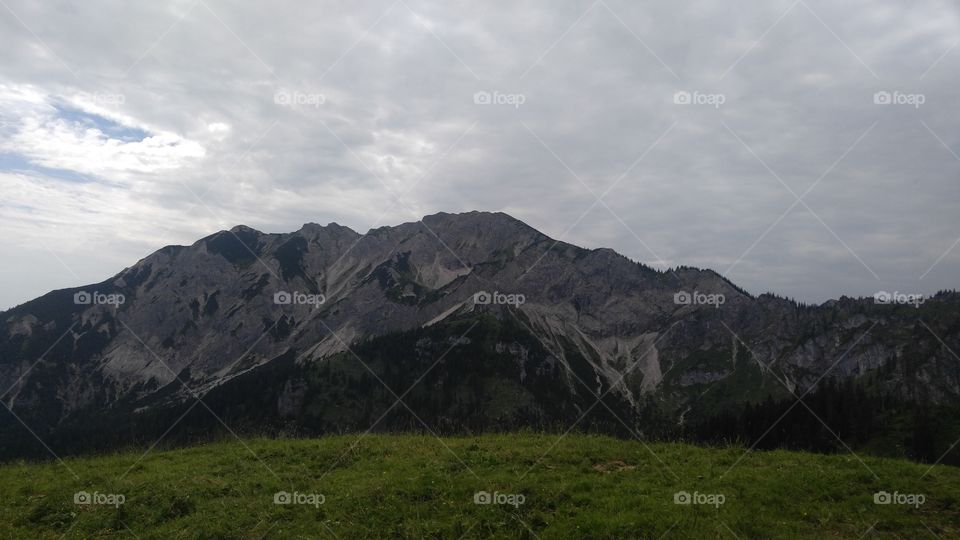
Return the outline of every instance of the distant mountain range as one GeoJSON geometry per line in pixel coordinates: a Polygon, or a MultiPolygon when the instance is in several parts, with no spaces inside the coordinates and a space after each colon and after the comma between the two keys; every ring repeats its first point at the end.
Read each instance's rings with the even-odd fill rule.
{"type": "Polygon", "coordinates": [[[428,215],[421,221],[359,233],[344,226],[308,224],[292,234],[266,234],[244,226],[213,234],[189,246],[166,246],[102,283],[55,291],[0,314],[0,390],[6,410],[0,409],[0,454],[37,456],[141,443],[189,441],[228,431],[304,434],[373,430],[421,430],[448,433],[531,428],[564,431],[572,426],[640,437],[673,432],[763,402],[792,401],[824,384],[853,383],[860,390],[898,402],[953,408],[960,400],[960,329],[960,294],[946,291],[925,300],[896,294],[864,299],[843,298],[812,307],[771,295],[751,296],[713,271],[684,267],[660,272],[606,249],[589,250],[554,240],[504,213],[472,213],[428,215]]]}

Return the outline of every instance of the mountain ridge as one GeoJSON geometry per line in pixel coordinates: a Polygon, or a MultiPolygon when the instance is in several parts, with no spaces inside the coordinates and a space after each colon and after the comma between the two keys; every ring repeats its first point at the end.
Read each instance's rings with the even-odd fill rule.
{"type": "MultiPolygon", "coordinates": [[[[253,431],[259,426],[317,432],[363,428],[428,367],[440,374],[432,395],[420,396],[417,418],[428,417],[431,426],[472,430],[522,426],[560,427],[595,409],[608,417],[591,421],[597,429],[643,431],[662,413],[666,423],[677,424],[773,396],[783,398],[813,389],[825,377],[859,381],[900,399],[924,399],[941,405],[958,403],[960,362],[949,352],[960,340],[960,294],[944,292],[913,306],[844,298],[809,307],[771,294],[751,295],[714,271],[687,267],[659,271],[607,248],[587,249],[553,239],[505,213],[473,212],[424,216],[424,220],[371,229],[364,235],[338,224],[307,224],[290,233],[264,233],[243,225],[209,235],[188,246],[165,246],[100,284],[56,290],[0,314],[0,387],[9,389],[1,396],[13,417],[4,425],[27,425],[41,437],[62,438],[99,416],[113,418],[113,425],[136,431],[149,415],[179,414],[198,397],[215,402],[253,431]],[[260,404],[257,412],[244,404],[247,397],[260,404]]],[[[391,427],[424,427],[422,423],[387,419],[391,427]]]]}

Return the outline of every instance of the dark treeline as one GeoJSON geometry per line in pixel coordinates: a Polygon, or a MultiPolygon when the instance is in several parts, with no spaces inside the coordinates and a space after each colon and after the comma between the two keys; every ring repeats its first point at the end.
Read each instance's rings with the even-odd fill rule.
{"type": "MultiPolygon", "coordinates": [[[[373,391],[377,382],[364,379],[357,387],[371,393],[370,399],[351,402],[356,416],[330,418],[320,411],[303,411],[294,418],[279,417],[269,401],[278,399],[278,392],[262,393],[265,386],[279,390],[284,384],[281,377],[262,372],[243,385],[205,396],[204,401],[151,410],[134,416],[89,416],[62,431],[48,434],[43,443],[12,418],[5,418],[0,459],[30,457],[44,459],[54,456],[112,451],[123,448],[174,447],[239,436],[306,437],[369,431],[384,433],[396,432],[447,435],[467,435],[524,430],[562,434],[570,428],[571,419],[521,407],[508,414],[491,415],[484,410],[482,394],[463,397],[461,402],[431,403],[421,395],[406,401],[412,412],[401,405],[390,406],[392,400],[373,391]],[[249,392],[255,383],[261,392],[249,392]]],[[[768,400],[742,406],[739,410],[703,417],[681,426],[650,397],[641,403],[638,417],[631,418],[616,399],[593,408],[571,431],[659,441],[677,441],[720,446],[735,444],[759,450],[785,449],[823,453],[848,453],[901,457],[921,462],[960,466],[960,453],[955,446],[960,435],[960,412],[956,408],[912,402],[872,394],[852,382],[825,383],[802,399],[768,400]]]]}
{"type": "Polygon", "coordinates": [[[955,407],[905,400],[869,391],[852,379],[843,382],[825,381],[802,398],[802,403],[795,398],[776,400],[769,398],[762,402],[745,404],[738,410],[712,415],[691,423],[684,431],[684,437],[694,442],[710,444],[740,444],[762,450],[781,448],[826,453],[853,451],[907,458],[921,462],[960,465],[960,454],[954,447],[960,434],[960,411],[955,407]]]}

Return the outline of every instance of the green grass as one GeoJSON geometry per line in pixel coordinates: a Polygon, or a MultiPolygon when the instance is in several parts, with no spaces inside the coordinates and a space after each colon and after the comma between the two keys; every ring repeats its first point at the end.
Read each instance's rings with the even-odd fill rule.
{"type": "Polygon", "coordinates": [[[358,436],[339,436],[308,440],[252,440],[215,443],[183,449],[150,452],[141,460],[143,450],[104,456],[65,459],[65,463],[10,463],[0,467],[0,538],[237,538],[574,538],[960,538],[960,469],[938,466],[925,476],[928,466],[895,460],[844,455],[827,456],[782,451],[746,453],[744,448],[709,449],[679,444],[651,444],[596,436],[570,435],[554,446],[558,435],[523,433],[444,439],[415,435],[370,435],[351,449],[358,436]],[[921,507],[873,504],[875,491],[924,494],[926,501],[921,507]],[[322,493],[326,500],[319,506],[273,504],[274,492],[322,493]],[[125,495],[121,507],[73,504],[77,491],[125,495]],[[474,504],[474,493],[480,490],[525,496],[521,506],[474,504]],[[674,493],[682,491],[724,495],[722,506],[674,504],[674,493]]]}

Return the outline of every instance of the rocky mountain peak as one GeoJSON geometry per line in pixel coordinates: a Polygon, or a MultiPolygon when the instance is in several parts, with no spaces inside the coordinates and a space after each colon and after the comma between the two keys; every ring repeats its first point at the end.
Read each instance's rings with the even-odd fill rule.
{"type": "MultiPolygon", "coordinates": [[[[294,233],[268,234],[242,225],[210,235],[187,247],[165,247],[103,283],[54,292],[3,313],[0,319],[0,384],[11,389],[7,399],[16,412],[58,433],[88,415],[113,415],[122,426],[147,410],[163,411],[207,393],[254,397],[261,391],[267,418],[300,410],[312,419],[323,408],[310,391],[346,392],[357,376],[353,347],[366,347],[396,377],[406,380],[452,339],[480,346],[457,353],[475,359],[438,368],[454,396],[470,396],[471,422],[517,421],[532,414],[540,422],[554,421],[588,404],[590,393],[607,392],[625,416],[642,418],[642,403],[653,397],[670,416],[699,407],[720,408],[783,392],[812,385],[823,371],[840,378],[875,377],[874,385],[905,396],[921,391],[939,401],[958,400],[960,363],[942,347],[940,340],[960,350],[960,299],[955,292],[936,296],[919,306],[877,305],[870,299],[848,299],[819,306],[804,306],[769,295],[751,296],[715,272],[687,267],[658,271],[604,248],[590,250],[556,241],[503,212],[434,213],[420,221],[373,229],[362,235],[342,225],[308,223],[294,233]],[[496,380],[496,392],[510,392],[509,421],[502,418],[482,380],[496,380]],[[338,357],[354,363],[344,374],[325,370],[338,357]],[[247,377],[275,379],[277,387],[253,384],[247,377]],[[370,343],[394,343],[383,350],[370,343]],[[700,397],[711,386],[710,401],[700,397]]],[[[343,416],[325,427],[350,424],[349,415],[343,416]]]]}

